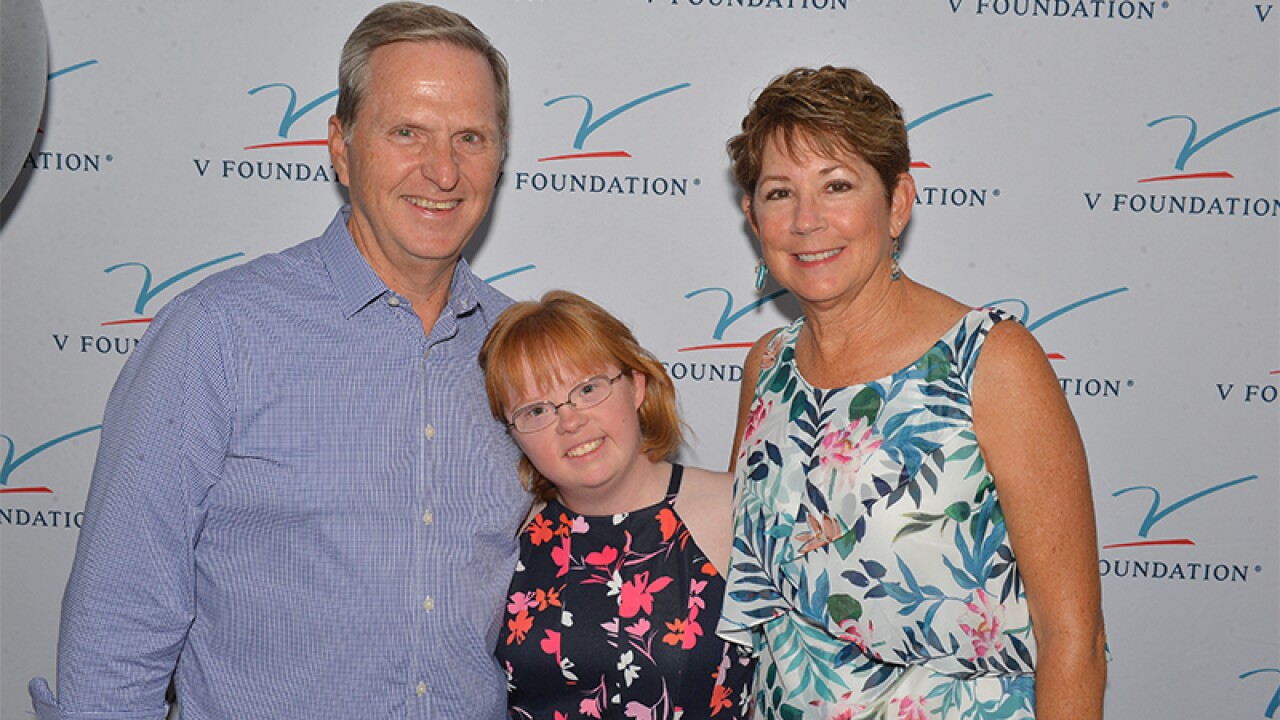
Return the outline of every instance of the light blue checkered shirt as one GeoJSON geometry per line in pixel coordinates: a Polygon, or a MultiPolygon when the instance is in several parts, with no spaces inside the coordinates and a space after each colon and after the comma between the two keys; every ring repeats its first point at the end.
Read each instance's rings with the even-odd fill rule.
{"type": "Polygon", "coordinates": [[[163,719],[166,689],[172,672],[184,720],[450,718],[506,718],[506,680],[493,656],[504,596],[517,555],[516,531],[530,503],[515,475],[518,450],[488,410],[476,353],[495,316],[511,302],[458,263],[448,305],[428,336],[406,300],[391,293],[360,255],[347,229],[344,209],[320,238],[215,275],[179,296],[160,312],[111,391],[76,558],[63,603],[56,702],[41,678],[32,682],[32,696],[40,719],[163,719]]]}

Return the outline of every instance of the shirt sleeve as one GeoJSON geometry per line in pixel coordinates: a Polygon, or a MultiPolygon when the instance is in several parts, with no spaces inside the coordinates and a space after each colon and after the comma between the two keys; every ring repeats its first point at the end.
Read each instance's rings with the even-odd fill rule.
{"type": "Polygon", "coordinates": [[[63,600],[58,655],[57,703],[42,680],[32,682],[32,697],[40,718],[115,720],[165,717],[167,688],[194,615],[195,547],[204,517],[204,498],[221,473],[230,434],[232,407],[224,328],[217,315],[206,309],[198,296],[185,293],[160,312],[126,364],[108,399],[99,447],[73,567],[63,600]]]}

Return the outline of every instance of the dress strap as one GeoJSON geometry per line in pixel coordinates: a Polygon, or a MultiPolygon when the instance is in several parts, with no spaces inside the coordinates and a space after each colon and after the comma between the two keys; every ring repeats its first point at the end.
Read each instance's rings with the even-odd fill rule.
{"type": "Polygon", "coordinates": [[[666,494],[666,502],[673,505],[680,490],[684,466],[676,463],[672,463],[672,470],[666,494]]]}
{"type": "Polygon", "coordinates": [[[950,341],[961,379],[967,387],[971,384],[980,353],[991,328],[997,324],[1007,320],[1018,321],[1014,316],[997,308],[980,308],[967,313],[958,325],[950,341]]]}

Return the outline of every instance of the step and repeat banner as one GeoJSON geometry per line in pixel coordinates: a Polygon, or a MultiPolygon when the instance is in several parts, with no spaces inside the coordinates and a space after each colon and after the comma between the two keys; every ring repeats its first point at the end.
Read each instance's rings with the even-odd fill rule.
{"type": "MultiPolygon", "coordinates": [[[[1021,318],[1045,346],[1085,435],[1093,477],[1110,650],[1109,718],[1280,718],[1280,85],[1280,9],[1253,0],[452,0],[504,50],[513,68],[512,138],[493,214],[467,252],[477,273],[517,299],[562,286],[594,298],[626,320],[672,374],[693,436],[683,461],[722,470],[727,463],[743,356],[750,341],[795,316],[798,306],[776,286],[753,289],[757,247],[741,214],[724,150],[753,97],[772,77],[796,65],[841,64],[862,67],[906,109],[919,192],[901,260],[906,273],[971,305],[999,305],[1021,318]]],[[[344,199],[323,142],[334,105],[338,52],[349,31],[375,3],[227,0],[220,2],[43,0],[48,55],[44,111],[0,217],[0,719],[29,717],[26,680],[54,673],[59,603],[74,551],[107,393],[156,311],[178,293],[214,272],[319,234],[344,199]]]]}

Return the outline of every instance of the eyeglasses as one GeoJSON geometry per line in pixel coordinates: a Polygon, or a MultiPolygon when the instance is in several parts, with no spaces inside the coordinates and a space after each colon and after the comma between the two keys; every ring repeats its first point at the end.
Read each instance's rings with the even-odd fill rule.
{"type": "Polygon", "coordinates": [[[625,369],[611,378],[605,375],[592,376],[569,391],[566,401],[558,404],[547,401],[539,402],[524,406],[514,412],[506,425],[522,433],[532,433],[546,428],[554,423],[560,408],[566,405],[571,405],[578,410],[585,410],[601,404],[611,396],[613,384],[626,374],[625,369]]]}

